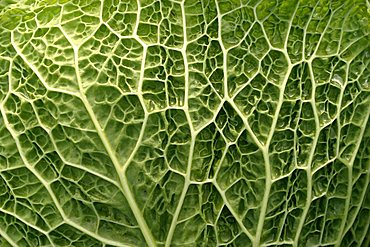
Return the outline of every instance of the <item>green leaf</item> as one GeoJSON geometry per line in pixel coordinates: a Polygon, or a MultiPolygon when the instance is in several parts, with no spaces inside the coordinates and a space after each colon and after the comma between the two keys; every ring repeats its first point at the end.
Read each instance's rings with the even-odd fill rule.
{"type": "Polygon", "coordinates": [[[242,1],[230,0],[137,0],[124,1],[112,0],[0,0],[0,246],[235,246],[239,247],[280,246],[367,246],[369,242],[370,222],[370,65],[369,13],[366,1],[358,0],[331,1],[311,0],[242,1]]]}

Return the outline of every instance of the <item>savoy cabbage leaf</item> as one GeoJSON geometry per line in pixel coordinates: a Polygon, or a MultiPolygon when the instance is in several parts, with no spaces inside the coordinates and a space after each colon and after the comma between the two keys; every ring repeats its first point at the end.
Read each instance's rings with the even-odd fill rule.
{"type": "Polygon", "coordinates": [[[241,246],[365,246],[370,246],[370,82],[369,6],[365,0],[113,0],[0,0],[0,246],[241,246]]]}

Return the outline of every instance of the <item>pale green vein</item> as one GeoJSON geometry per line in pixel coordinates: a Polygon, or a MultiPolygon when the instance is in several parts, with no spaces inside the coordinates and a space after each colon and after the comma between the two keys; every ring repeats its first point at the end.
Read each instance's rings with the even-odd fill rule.
{"type": "MultiPolygon", "coordinates": [[[[127,179],[125,178],[124,171],[116,155],[114,150],[111,145],[104,131],[101,127],[87,99],[82,86],[82,83],[79,71],[78,52],[79,47],[75,45],[69,41],[74,51],[74,62],[76,70],[77,81],[79,87],[80,97],[87,111],[104,146],[115,168],[120,180],[121,188],[139,225],[143,235],[149,246],[156,246],[155,241],[140,210],[130,189],[127,179]]],[[[69,39],[67,35],[61,27],[61,30],[67,39],[69,39]]]]}
{"type": "Polygon", "coordinates": [[[0,229],[0,237],[4,238],[6,242],[7,242],[13,247],[18,247],[18,246],[10,237],[3,229],[0,229]]]}
{"type": "MultiPolygon", "coordinates": [[[[62,217],[65,222],[66,223],[80,231],[104,243],[120,246],[124,246],[121,243],[107,239],[98,235],[95,233],[91,232],[83,227],[77,224],[66,216],[64,211],[62,207],[59,203],[57,198],[50,186],[50,184],[45,181],[35,169],[31,164],[29,164],[27,159],[22,151],[21,146],[18,139],[16,134],[11,127],[8,122],[7,115],[6,117],[4,106],[4,102],[7,100],[3,100],[5,101],[0,105],[0,111],[3,117],[5,125],[12,137],[16,145],[21,158],[26,167],[30,170],[43,185],[46,189],[51,198],[62,217]]],[[[36,70],[28,61],[28,59],[23,61],[33,70],[36,75],[36,70]]],[[[11,42],[15,49],[17,49],[17,46],[14,41],[12,37],[11,42]]],[[[6,98],[9,96],[11,89],[10,87],[8,94],[6,98]]],[[[11,37],[15,34],[12,32],[11,37]]],[[[41,80],[42,77],[38,79],[41,80]]]]}
{"type": "Polygon", "coordinates": [[[187,33],[186,26],[185,5],[184,7],[185,0],[181,1],[181,9],[183,24],[183,37],[184,35],[183,46],[181,51],[184,62],[185,84],[184,110],[188,123],[190,130],[191,136],[191,140],[189,153],[186,173],[185,178],[184,186],[180,196],[179,201],[172,219],[171,224],[166,240],[165,247],[171,246],[172,239],[174,234],[177,222],[190,184],[190,178],[192,163],[193,154],[195,145],[196,134],[194,128],[192,124],[191,119],[188,108],[189,92],[189,70],[186,51],[187,45],[187,33]]]}

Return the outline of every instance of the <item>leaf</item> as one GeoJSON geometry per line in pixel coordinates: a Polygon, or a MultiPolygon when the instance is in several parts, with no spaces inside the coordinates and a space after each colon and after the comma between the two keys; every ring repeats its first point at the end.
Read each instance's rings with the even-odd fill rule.
{"type": "Polygon", "coordinates": [[[369,56],[370,52],[368,7],[364,1],[343,1],[331,2],[306,0],[250,1],[203,0],[157,1],[73,0],[45,1],[26,0],[18,2],[5,0],[0,3],[0,246],[307,246],[364,246],[369,242],[370,208],[370,120],[369,56]]]}

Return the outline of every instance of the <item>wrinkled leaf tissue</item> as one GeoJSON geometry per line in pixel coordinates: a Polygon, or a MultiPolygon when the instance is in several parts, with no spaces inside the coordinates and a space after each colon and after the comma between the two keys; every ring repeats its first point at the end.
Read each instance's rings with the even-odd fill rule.
{"type": "Polygon", "coordinates": [[[307,246],[370,246],[370,81],[369,4],[364,0],[323,1],[319,0],[125,0],[26,0],[18,1],[0,0],[0,246],[233,246],[237,247],[282,246],[290,247],[307,246]]]}

